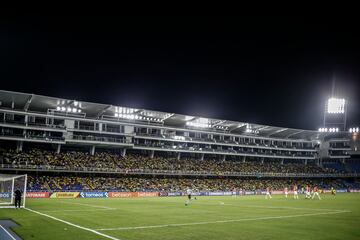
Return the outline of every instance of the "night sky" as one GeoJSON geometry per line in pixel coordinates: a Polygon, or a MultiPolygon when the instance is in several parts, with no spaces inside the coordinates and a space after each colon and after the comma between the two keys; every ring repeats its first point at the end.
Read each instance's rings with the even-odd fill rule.
{"type": "Polygon", "coordinates": [[[294,128],[317,129],[321,126],[325,101],[331,94],[332,80],[336,79],[336,94],[348,100],[348,126],[360,126],[360,29],[352,19],[318,21],[299,18],[253,16],[241,17],[70,17],[59,16],[53,17],[8,16],[0,18],[0,89],[25,92],[102,103],[217,118],[294,128]]]}

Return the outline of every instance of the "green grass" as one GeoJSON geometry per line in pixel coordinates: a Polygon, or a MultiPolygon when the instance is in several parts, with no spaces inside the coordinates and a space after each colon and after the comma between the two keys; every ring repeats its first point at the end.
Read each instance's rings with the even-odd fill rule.
{"type": "MultiPolygon", "coordinates": [[[[128,199],[73,199],[69,200],[51,199],[28,199],[26,207],[81,226],[94,229],[180,224],[207,223],[194,225],[173,225],[154,228],[111,230],[100,232],[122,240],[141,239],[163,239],[190,239],[195,240],[208,239],[302,239],[317,239],[360,239],[360,233],[358,229],[360,217],[360,194],[352,193],[350,194],[339,194],[334,197],[330,195],[322,195],[323,200],[306,200],[300,195],[300,200],[286,199],[282,196],[276,196],[270,200],[265,200],[263,196],[225,197],[200,197],[189,206],[184,206],[185,197],[144,198],[128,199]],[[338,210],[347,210],[342,213],[338,210]]],[[[74,227],[62,223],[26,210],[0,209],[0,219],[14,219],[20,226],[12,229],[24,239],[53,239],[107,239],[94,233],[74,227]]]]}

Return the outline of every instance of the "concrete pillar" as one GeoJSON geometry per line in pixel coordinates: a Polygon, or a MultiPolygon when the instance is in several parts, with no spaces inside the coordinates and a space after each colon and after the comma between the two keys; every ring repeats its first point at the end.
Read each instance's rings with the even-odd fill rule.
{"type": "Polygon", "coordinates": [[[284,163],[284,159],[281,159],[281,165],[285,164],[284,163]]]}
{"type": "Polygon", "coordinates": [[[25,120],[25,125],[28,126],[28,115],[25,115],[24,122],[25,120]]]}
{"type": "Polygon", "coordinates": [[[308,164],[308,160],[306,158],[304,161],[305,166],[306,165],[308,164]]]}
{"type": "Polygon", "coordinates": [[[201,161],[205,160],[204,159],[204,153],[201,153],[200,158],[201,161]]]}
{"type": "Polygon", "coordinates": [[[222,158],[223,161],[227,160],[226,159],[226,155],[223,155],[222,158]]]}
{"type": "Polygon", "coordinates": [[[57,147],[56,153],[59,154],[61,150],[61,144],[58,144],[57,147]]]}
{"type": "Polygon", "coordinates": [[[124,157],[126,156],[126,148],[123,148],[121,151],[121,156],[124,157]]]}
{"type": "Polygon", "coordinates": [[[264,162],[264,158],[261,158],[261,164],[265,163],[264,162]]]}
{"type": "Polygon", "coordinates": [[[181,153],[179,151],[177,154],[177,160],[180,160],[181,156],[181,153]]]}
{"type": "Polygon", "coordinates": [[[246,157],[244,155],[242,158],[242,162],[245,163],[246,161],[246,157]]]}
{"type": "Polygon", "coordinates": [[[17,152],[22,152],[23,148],[23,141],[18,141],[17,144],[17,152]]]}
{"type": "Polygon", "coordinates": [[[93,155],[95,154],[95,145],[92,145],[90,150],[90,154],[93,155]]]}
{"type": "Polygon", "coordinates": [[[154,158],[154,150],[152,150],[149,152],[149,156],[151,159],[154,158]]]}

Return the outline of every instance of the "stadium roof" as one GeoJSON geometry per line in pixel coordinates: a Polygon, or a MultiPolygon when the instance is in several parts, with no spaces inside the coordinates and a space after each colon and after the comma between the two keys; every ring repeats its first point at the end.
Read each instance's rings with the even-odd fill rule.
{"type": "Polygon", "coordinates": [[[19,110],[28,112],[47,113],[61,112],[62,108],[66,109],[70,107],[70,114],[73,116],[90,118],[95,119],[103,119],[115,121],[138,122],[149,122],[163,126],[202,130],[203,131],[214,131],[222,133],[229,133],[256,136],[265,137],[299,139],[306,139],[310,140],[326,138],[328,136],[341,138],[347,136],[348,132],[320,132],[312,130],[306,130],[271,126],[226,120],[209,118],[205,118],[198,116],[191,116],[180,114],[155,111],[144,109],[137,109],[107,104],[94,103],[32,94],[0,90],[0,108],[19,110]],[[72,113],[71,110],[76,107],[76,113],[72,113]]]}

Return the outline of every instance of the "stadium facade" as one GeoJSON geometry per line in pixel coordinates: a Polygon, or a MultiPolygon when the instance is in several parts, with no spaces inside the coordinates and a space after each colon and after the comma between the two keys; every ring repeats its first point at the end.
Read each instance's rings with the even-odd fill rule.
{"type": "MultiPolygon", "coordinates": [[[[217,119],[163,112],[72,100],[17,92],[0,91],[0,141],[16,143],[17,150],[21,152],[25,144],[46,144],[52,147],[58,154],[64,148],[86,148],[92,155],[99,149],[112,149],[120,152],[123,157],[129,152],[138,151],[147,154],[151,159],[156,154],[165,154],[178,158],[191,156],[200,160],[209,157],[225,159],[234,159],[245,162],[249,160],[263,162],[268,161],[312,163],[321,166],[325,163],[344,163],[354,155],[359,154],[355,133],[343,132],[325,132],[279,127],[217,119]]],[[[3,165],[3,170],[12,170],[3,165]]]]}

